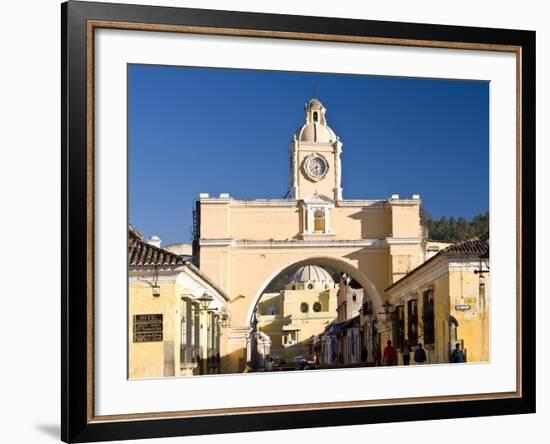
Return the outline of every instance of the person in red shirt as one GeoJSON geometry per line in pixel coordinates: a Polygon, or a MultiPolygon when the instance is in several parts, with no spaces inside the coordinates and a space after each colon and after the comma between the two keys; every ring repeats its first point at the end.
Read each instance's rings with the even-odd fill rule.
{"type": "Polygon", "coordinates": [[[396,350],[392,345],[392,344],[391,340],[388,340],[383,355],[383,365],[388,366],[397,365],[397,354],[396,350]]]}

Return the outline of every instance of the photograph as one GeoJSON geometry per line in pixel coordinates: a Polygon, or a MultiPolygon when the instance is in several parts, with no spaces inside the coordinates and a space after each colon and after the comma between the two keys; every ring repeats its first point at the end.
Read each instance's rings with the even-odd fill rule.
{"type": "Polygon", "coordinates": [[[491,362],[490,196],[489,183],[490,81],[481,80],[365,75],[334,72],[286,71],[127,63],[127,224],[118,231],[127,234],[127,295],[127,317],[128,335],[127,378],[136,379],[293,371],[318,372],[357,368],[374,373],[382,366],[470,365],[491,362]]]}
{"type": "Polygon", "coordinates": [[[386,438],[388,424],[526,414],[536,412],[537,322],[535,273],[536,33],[527,22],[508,25],[493,14],[473,18],[468,10],[448,17],[375,14],[342,15],[337,7],[289,12],[234,10],[71,1],[61,7],[61,216],[61,437],[66,443],[251,432],[303,430],[305,440],[316,427],[321,436],[336,426],[377,427],[386,438]]]}

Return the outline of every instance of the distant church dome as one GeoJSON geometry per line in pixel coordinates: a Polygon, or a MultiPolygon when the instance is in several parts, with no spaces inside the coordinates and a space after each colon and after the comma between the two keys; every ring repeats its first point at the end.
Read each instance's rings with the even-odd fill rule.
{"type": "Polygon", "coordinates": [[[336,141],[337,137],[332,129],[327,125],[325,115],[326,109],[322,103],[317,98],[313,98],[305,105],[306,123],[296,131],[295,136],[298,141],[303,142],[332,143],[336,141]]]}
{"type": "Polygon", "coordinates": [[[316,265],[308,265],[301,267],[295,271],[291,278],[291,283],[303,283],[308,282],[317,283],[325,283],[334,284],[334,281],[328,271],[321,267],[316,265]]]}

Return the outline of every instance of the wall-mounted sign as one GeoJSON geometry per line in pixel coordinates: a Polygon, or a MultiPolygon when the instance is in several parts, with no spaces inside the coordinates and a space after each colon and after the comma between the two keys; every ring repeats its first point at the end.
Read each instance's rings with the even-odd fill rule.
{"type": "Polygon", "coordinates": [[[458,311],[467,311],[471,309],[471,306],[468,304],[457,304],[459,305],[455,305],[455,310],[458,311]]]}
{"type": "Polygon", "coordinates": [[[140,315],[134,315],[133,320],[133,342],[156,342],[163,341],[163,314],[142,314],[140,315]]]}

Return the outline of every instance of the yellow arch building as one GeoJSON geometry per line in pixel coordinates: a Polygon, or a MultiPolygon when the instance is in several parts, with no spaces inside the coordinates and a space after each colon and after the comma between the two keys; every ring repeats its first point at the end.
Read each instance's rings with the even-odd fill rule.
{"type": "Polygon", "coordinates": [[[195,212],[195,236],[193,248],[194,261],[215,284],[228,295],[232,322],[221,333],[222,372],[241,372],[246,363],[246,348],[255,307],[270,281],[281,272],[305,265],[325,266],[351,275],[363,288],[365,296],[372,304],[374,317],[380,312],[384,297],[384,290],[426,260],[420,220],[420,198],[417,194],[405,199],[395,195],[385,199],[348,200],[343,198],[341,157],[343,152],[343,142],[328,125],[325,106],[315,97],[305,105],[305,121],[292,137],[289,154],[290,195],[288,199],[266,199],[240,200],[224,193],[214,197],[203,192],[198,199],[195,212]]]}

